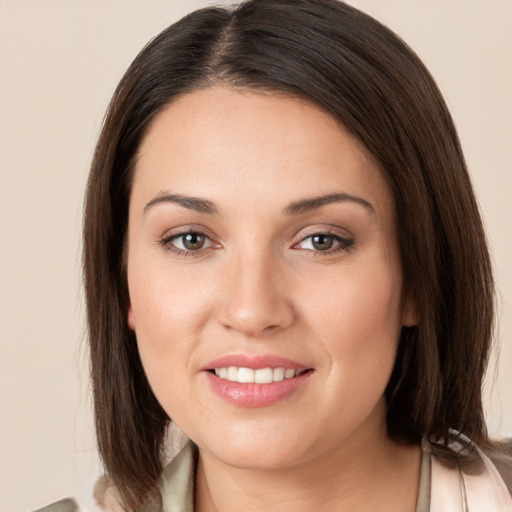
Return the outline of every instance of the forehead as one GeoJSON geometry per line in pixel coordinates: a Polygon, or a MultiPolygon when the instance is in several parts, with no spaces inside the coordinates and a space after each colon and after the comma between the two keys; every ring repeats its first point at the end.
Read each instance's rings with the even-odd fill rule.
{"type": "Polygon", "coordinates": [[[308,102],[296,98],[217,87],[213,87],[181,96],[158,113],[150,125],[139,149],[134,178],[133,195],[147,197],[166,190],[178,193],[191,193],[223,202],[227,209],[240,198],[248,209],[254,205],[250,199],[254,198],[259,204],[281,204],[304,196],[340,192],[361,196],[375,204],[377,208],[393,211],[393,203],[388,186],[374,160],[360,143],[332,116],[308,102]]]}

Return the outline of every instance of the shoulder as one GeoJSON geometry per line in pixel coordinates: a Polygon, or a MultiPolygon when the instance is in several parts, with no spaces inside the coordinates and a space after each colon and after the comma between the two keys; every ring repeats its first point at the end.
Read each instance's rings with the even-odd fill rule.
{"type": "MultiPolygon", "coordinates": [[[[193,512],[193,496],[194,478],[197,461],[197,448],[191,442],[187,442],[165,468],[161,476],[158,495],[151,495],[143,506],[141,512],[154,512],[162,510],[178,510],[182,512],[193,512]]],[[[120,503],[114,487],[106,476],[102,476],[95,479],[93,483],[85,487],[78,497],[63,499],[32,512],[126,512],[120,503]]]]}
{"type": "Polygon", "coordinates": [[[512,438],[493,442],[490,447],[483,449],[483,451],[493,464],[503,480],[510,494],[512,495],[512,438]]]}
{"type": "Polygon", "coordinates": [[[104,476],[100,476],[82,488],[78,494],[73,497],[65,498],[43,507],[32,512],[126,512],[120,503],[113,487],[108,478],[104,476]]]}
{"type": "Polygon", "coordinates": [[[491,444],[483,450],[461,434],[457,434],[456,438],[439,450],[435,443],[431,451],[432,457],[431,505],[433,510],[439,511],[460,510],[492,510],[498,512],[512,511],[512,495],[506,481],[510,481],[512,467],[510,457],[500,448],[498,443],[491,444]]]}
{"type": "Polygon", "coordinates": [[[72,498],[67,498],[46,506],[33,512],[80,512],[80,507],[76,500],[72,498]]]}
{"type": "Polygon", "coordinates": [[[178,510],[181,512],[192,512],[193,508],[193,493],[195,472],[197,464],[197,449],[192,442],[188,442],[165,469],[162,475],[160,486],[161,497],[164,510],[178,510]]]}

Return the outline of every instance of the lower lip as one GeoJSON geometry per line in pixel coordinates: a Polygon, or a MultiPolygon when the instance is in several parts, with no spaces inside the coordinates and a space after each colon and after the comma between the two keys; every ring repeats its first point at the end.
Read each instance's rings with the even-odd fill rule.
{"type": "Polygon", "coordinates": [[[233,382],[226,379],[221,379],[211,372],[205,371],[204,373],[211,387],[216,394],[228,402],[243,407],[262,407],[271,405],[279,402],[287,398],[297,392],[306,383],[313,371],[307,371],[296,377],[266,384],[246,383],[233,382]]]}

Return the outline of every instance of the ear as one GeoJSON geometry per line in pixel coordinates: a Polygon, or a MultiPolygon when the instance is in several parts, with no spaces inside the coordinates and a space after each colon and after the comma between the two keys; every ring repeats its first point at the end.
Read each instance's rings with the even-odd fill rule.
{"type": "Polygon", "coordinates": [[[133,331],[135,331],[135,320],[132,305],[131,307],[131,303],[128,304],[127,316],[127,320],[129,328],[133,331]]]}
{"type": "Polygon", "coordinates": [[[402,326],[407,327],[413,327],[419,325],[419,313],[416,299],[414,295],[410,292],[406,292],[402,312],[402,326]]]}

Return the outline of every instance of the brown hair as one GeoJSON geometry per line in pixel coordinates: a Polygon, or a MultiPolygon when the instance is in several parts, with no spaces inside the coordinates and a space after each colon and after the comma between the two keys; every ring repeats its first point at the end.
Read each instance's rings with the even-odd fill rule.
{"type": "Polygon", "coordinates": [[[355,135],[379,163],[394,195],[405,283],[417,302],[420,317],[419,326],[403,329],[393,374],[386,390],[388,433],[395,439],[417,444],[424,435],[447,440],[450,428],[464,433],[478,443],[488,442],[482,409],[481,386],[490,347],[493,321],[493,279],[483,226],[453,122],[436,84],[417,56],[391,31],[364,13],[336,0],[250,0],[232,8],[207,8],[194,12],[162,32],[140,52],[121,81],[112,99],[95,153],[87,189],[84,226],[84,269],[93,388],[98,444],[107,471],[129,508],[137,508],[155,485],[162,468],[162,450],[169,419],[151,391],[140,362],[135,336],[127,327],[127,287],[123,256],[130,191],[137,149],[153,116],[179,95],[220,83],[233,87],[255,89],[304,98],[330,113],[355,135]]]}

